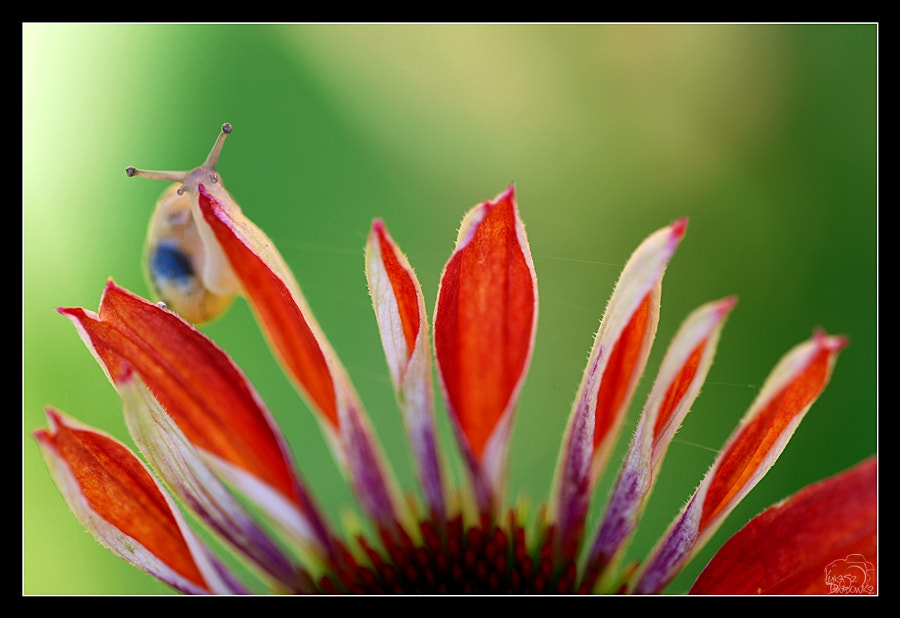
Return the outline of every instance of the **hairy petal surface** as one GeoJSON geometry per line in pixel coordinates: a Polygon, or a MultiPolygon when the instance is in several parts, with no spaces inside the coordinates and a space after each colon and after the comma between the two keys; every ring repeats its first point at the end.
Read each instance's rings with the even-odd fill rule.
{"type": "Polygon", "coordinates": [[[70,319],[115,386],[130,378],[132,369],[138,374],[190,443],[207,456],[209,463],[247,495],[260,502],[282,527],[306,544],[325,552],[330,545],[330,536],[316,507],[298,477],[287,446],[265,406],[240,370],[224,352],[182,318],[109,282],[105,289],[98,314],[79,308],[58,310],[70,319]]]}
{"type": "Polygon", "coordinates": [[[588,507],[590,494],[604,466],[618,435],[634,390],[646,364],[658,322],[662,279],[667,265],[685,232],[687,221],[682,219],[650,235],[633,253],[622,272],[602,319],[568,423],[557,469],[551,505],[553,518],[558,528],[558,546],[565,547],[575,544],[580,540],[588,507]]]}
{"type": "Polygon", "coordinates": [[[174,505],[146,467],[129,449],[109,435],[83,425],[51,409],[46,409],[49,428],[38,430],[34,434],[53,478],[74,514],[102,545],[127,562],[147,572],[181,592],[196,594],[216,593],[234,594],[247,592],[190,530],[174,505]]]}
{"type": "Polygon", "coordinates": [[[249,220],[230,209],[228,203],[219,200],[201,184],[198,188],[198,204],[204,219],[227,258],[260,325],[277,357],[298,389],[316,413],[342,468],[347,474],[363,507],[382,527],[393,527],[397,521],[408,517],[398,497],[395,482],[360,401],[343,366],[316,322],[295,279],[270,239],[249,220]]]}
{"type": "Polygon", "coordinates": [[[425,303],[419,282],[406,257],[392,239],[383,221],[377,219],[372,226],[366,246],[366,270],[368,285],[397,400],[400,406],[417,465],[420,480],[431,512],[437,516],[445,514],[446,510],[442,471],[436,440],[432,380],[431,352],[425,303]]]}
{"type": "Polygon", "coordinates": [[[810,485],[757,516],[726,542],[707,565],[692,587],[692,594],[877,594],[877,457],[872,457],[830,479],[810,485]]]}
{"type": "Polygon", "coordinates": [[[460,228],[455,249],[443,271],[434,316],[435,350],[443,394],[472,477],[477,505],[481,511],[497,509],[501,495],[510,427],[517,399],[533,349],[537,318],[537,291],[536,276],[524,228],[517,211],[514,189],[510,187],[495,199],[481,203],[466,214],[460,228]]]}
{"type": "Polygon", "coordinates": [[[701,306],[687,318],[672,341],[640,418],[636,432],[625,458],[587,562],[587,572],[597,569],[612,571],[636,528],[660,469],[666,450],[698,394],[711,366],[724,321],[737,301],[730,297],[701,306]]]}
{"type": "Polygon", "coordinates": [[[652,594],[661,591],[690,558],[700,549],[738,503],[759,481],[773,465],[808,410],[824,389],[830,377],[838,353],[846,344],[845,338],[816,333],[812,339],[797,346],[786,354],[773,370],[757,397],[686,506],[656,547],[636,580],[634,591],[640,594],[652,594]]]}

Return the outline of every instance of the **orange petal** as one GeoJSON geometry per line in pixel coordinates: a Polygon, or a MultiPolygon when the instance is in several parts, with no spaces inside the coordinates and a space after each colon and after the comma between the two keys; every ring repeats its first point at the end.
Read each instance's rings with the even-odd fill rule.
{"type": "Polygon", "coordinates": [[[97,539],[112,551],[130,563],[147,571],[180,590],[191,592],[211,592],[182,528],[184,524],[146,467],[121,443],[103,433],[81,425],[48,408],[47,415],[50,427],[34,434],[58,485],[74,513],[97,539]]]}
{"type": "MultiPolygon", "coordinates": [[[[235,476],[220,465],[210,465],[208,458],[193,445],[133,371],[116,387],[122,400],[126,425],[136,445],[157,476],[165,482],[169,490],[221,539],[226,541],[246,560],[255,564],[274,589],[289,591],[309,590],[308,582],[297,568],[294,561],[229,489],[231,485],[273,519],[273,514],[293,511],[283,498],[278,498],[271,488],[246,473],[235,476]]],[[[323,547],[305,547],[316,555],[324,555],[323,547]]],[[[296,534],[302,545],[310,535],[296,534]]]]}
{"type": "Polygon", "coordinates": [[[690,315],[682,326],[664,360],[646,408],[653,427],[647,454],[651,462],[654,475],[658,474],[664,456],[668,446],[697,396],[711,366],[724,320],[737,302],[733,296],[703,306],[690,315]],[[668,384],[664,393],[656,390],[668,384]]]}
{"type": "Polygon", "coordinates": [[[617,432],[615,428],[630,400],[636,381],[640,377],[647,351],[646,334],[656,328],[651,323],[652,318],[651,308],[653,295],[649,292],[636,309],[621,335],[615,342],[596,398],[593,440],[595,452],[599,454],[605,445],[612,442],[617,432]]]}
{"type": "Polygon", "coordinates": [[[705,304],[693,312],[684,322],[670,345],[639,421],[637,429],[615,483],[587,562],[587,569],[597,570],[598,576],[607,576],[612,573],[640,519],[664,458],[667,448],[698,394],[705,380],[713,359],[724,320],[737,302],[733,297],[705,304]]]}
{"type": "Polygon", "coordinates": [[[603,372],[595,378],[599,381],[594,409],[593,456],[592,484],[596,480],[615,441],[635,388],[643,372],[657,327],[660,298],[659,286],[669,260],[686,230],[687,220],[681,219],[671,226],[660,231],[648,238],[635,252],[624,269],[605,315],[597,336],[594,353],[598,353],[606,346],[612,346],[603,372]],[[618,337],[614,336],[617,322],[628,318],[618,337]]]}
{"type": "Polygon", "coordinates": [[[692,594],[877,594],[877,457],[873,457],[834,477],[809,486],[757,516],[726,542],[705,568],[690,590],[692,594]]]}
{"type": "Polygon", "coordinates": [[[299,484],[285,443],[253,388],[227,355],[202,334],[178,316],[119,287],[110,281],[106,286],[98,315],[80,308],[59,310],[73,321],[115,385],[122,382],[133,368],[190,441],[197,447],[264,481],[308,516],[317,516],[299,484]]]}
{"type": "Polygon", "coordinates": [[[792,350],[775,369],[736,431],[728,441],[716,464],[705,495],[698,531],[703,535],[712,522],[719,521],[724,512],[731,509],[767,471],[781,452],[795,429],[811,405],[824,389],[830,377],[838,353],[846,344],[846,339],[817,333],[813,340],[792,350]]]}
{"type": "Polygon", "coordinates": [[[743,497],[751,490],[774,464],[807,411],[824,389],[830,377],[838,353],[846,344],[844,337],[831,337],[819,332],[810,340],[796,346],[781,359],[764,384],[759,394],[692,497],[653,551],[636,580],[634,591],[639,594],[655,594],[662,590],[689,560],[701,549],[743,497]]]}
{"type": "Polygon", "coordinates": [[[517,216],[513,190],[509,189],[495,200],[482,203],[467,214],[462,226],[455,251],[445,268],[441,283],[435,318],[436,353],[444,386],[452,409],[476,458],[481,458],[488,440],[502,415],[512,404],[532,350],[536,318],[536,289],[535,278],[522,226],[517,216]]]}
{"type": "Polygon", "coordinates": [[[560,548],[576,545],[582,532],[591,494],[616,440],[635,389],[647,361],[658,322],[662,282],[667,266],[686,230],[687,220],[682,219],[653,233],[640,244],[630,257],[616,285],[600,324],[568,422],[555,476],[552,498],[552,517],[557,526],[560,548]]]}
{"type": "Polygon", "coordinates": [[[472,209],[463,219],[455,250],[442,275],[434,317],[435,349],[442,384],[449,411],[454,420],[465,450],[476,466],[483,467],[492,484],[499,482],[512,412],[533,348],[537,316],[537,295],[536,278],[524,228],[518,216],[513,187],[491,201],[486,201],[472,209]]]}
{"type": "Polygon", "coordinates": [[[434,416],[431,353],[424,299],[419,282],[407,259],[393,240],[381,219],[373,223],[366,247],[366,271],[370,294],[392,380],[416,461],[420,478],[431,512],[438,515],[446,511],[441,465],[437,446],[434,416]]]}
{"type": "Polygon", "coordinates": [[[327,355],[334,356],[307,306],[296,282],[272,243],[255,225],[243,216],[237,216],[226,208],[200,185],[199,190],[199,205],[205,221],[212,230],[231,267],[240,281],[247,298],[275,352],[285,368],[315,410],[335,429],[339,426],[335,386],[327,355]]]}
{"type": "Polygon", "coordinates": [[[401,376],[401,367],[404,369],[413,353],[422,323],[423,308],[418,283],[405,257],[400,253],[382,221],[375,221],[367,248],[371,247],[367,257],[371,254],[373,258],[366,263],[374,262],[367,271],[383,275],[390,288],[389,292],[377,294],[377,299],[393,299],[391,314],[382,317],[376,306],[376,311],[379,315],[379,324],[386,324],[380,328],[382,333],[398,330],[402,333],[402,338],[397,336],[391,338],[397,341],[385,347],[396,351],[396,361],[391,363],[397,382],[401,376]],[[400,346],[401,341],[406,346],[400,346]],[[395,365],[399,368],[394,371],[395,365]]]}
{"type": "Polygon", "coordinates": [[[278,359],[321,421],[330,445],[343,469],[348,472],[356,492],[364,507],[375,520],[386,526],[405,517],[389,467],[347,374],[312,315],[296,282],[271,240],[236,209],[218,199],[201,184],[198,188],[198,205],[203,217],[241,284],[243,291],[278,359]]]}

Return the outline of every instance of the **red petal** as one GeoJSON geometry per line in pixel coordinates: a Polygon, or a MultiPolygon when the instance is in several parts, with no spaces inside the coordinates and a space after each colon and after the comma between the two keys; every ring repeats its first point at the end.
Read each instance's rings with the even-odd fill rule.
{"type": "Polygon", "coordinates": [[[235,216],[200,185],[199,190],[199,205],[207,224],[211,227],[233,270],[240,280],[248,299],[276,353],[290,375],[297,380],[313,405],[334,428],[339,426],[335,388],[325,354],[315,333],[317,328],[310,323],[301,308],[302,302],[297,288],[273,247],[257,228],[244,218],[235,216]]]}
{"type": "Polygon", "coordinates": [[[391,283],[397,303],[399,315],[403,328],[404,335],[407,345],[407,355],[411,355],[414,348],[420,325],[420,315],[416,283],[401,263],[397,256],[394,244],[389,237],[383,222],[377,220],[373,225],[373,231],[377,236],[383,266],[391,283]]]}
{"type": "Polygon", "coordinates": [[[52,429],[35,432],[35,438],[47,449],[64,462],[80,487],[81,493],[92,510],[123,533],[139,542],[181,576],[203,589],[209,589],[196,564],[167,501],[147,470],[127,448],[107,435],[71,424],[61,415],[52,410],[47,410],[52,429]]]}
{"type": "Polygon", "coordinates": [[[392,525],[400,517],[395,502],[395,492],[387,461],[383,455],[347,374],[312,315],[292,274],[270,239],[241,213],[236,204],[221,202],[203,186],[198,185],[198,205],[204,221],[215,237],[215,242],[224,253],[277,358],[319,418],[340,463],[347,471],[364,508],[379,524],[392,525]]]}
{"type": "Polygon", "coordinates": [[[705,568],[691,589],[691,594],[780,594],[877,593],[877,457],[872,457],[840,475],[807,487],[783,502],[764,511],[728,540],[705,568]],[[838,578],[838,574],[851,577],[838,578]]]}
{"type": "Polygon", "coordinates": [[[467,217],[480,217],[472,229],[463,229],[455,251],[445,268],[441,281],[435,316],[435,348],[441,376],[451,410],[476,459],[481,460],[487,442],[504,413],[513,405],[514,396],[522,380],[533,345],[536,310],[536,283],[530,256],[517,215],[513,192],[511,188],[494,201],[487,201],[476,207],[467,217]]]}
{"type": "Polygon", "coordinates": [[[722,510],[733,506],[734,497],[744,491],[753,478],[758,476],[760,470],[783,446],[784,436],[790,425],[803,416],[827,384],[837,353],[846,343],[842,338],[828,338],[823,334],[818,334],[814,339],[818,348],[815,355],[800,372],[793,376],[783,389],[772,397],[761,409],[754,412],[746,423],[738,429],[719,458],[719,463],[705,497],[698,529],[702,533],[709,523],[715,520],[722,510]]]}
{"type": "Polygon", "coordinates": [[[441,514],[446,511],[441,465],[435,431],[432,377],[431,351],[424,300],[419,282],[408,260],[390,235],[383,220],[374,220],[366,245],[366,276],[385,355],[417,466],[420,480],[431,512],[441,514]]]}
{"type": "Polygon", "coordinates": [[[99,317],[82,309],[63,309],[59,311],[74,320],[105,367],[114,383],[119,383],[132,367],[193,444],[250,473],[265,481],[294,503],[298,503],[295,477],[280,438],[275,434],[266,411],[244,376],[223,351],[175,314],[164,310],[109,282],[102,298],[99,317]]]}
{"type": "Polygon", "coordinates": [[[652,292],[644,298],[616,343],[609,359],[597,397],[595,409],[594,444],[595,449],[608,437],[622,416],[621,412],[623,403],[633,390],[636,380],[642,370],[645,357],[647,332],[656,325],[651,325],[651,312],[652,292]]]}
{"type": "MultiPolygon", "coordinates": [[[[650,441],[650,454],[654,470],[658,470],[669,443],[686,415],[709,371],[725,319],[736,304],[736,298],[728,297],[705,305],[692,313],[682,326],[665,357],[657,381],[671,379],[656,411],[650,441]],[[667,362],[670,358],[679,360],[673,365],[674,375],[669,372],[667,362]],[[695,345],[688,355],[682,356],[682,351],[686,352],[690,345],[695,345]]],[[[656,390],[656,384],[648,402],[648,407],[653,403],[656,390]]]]}

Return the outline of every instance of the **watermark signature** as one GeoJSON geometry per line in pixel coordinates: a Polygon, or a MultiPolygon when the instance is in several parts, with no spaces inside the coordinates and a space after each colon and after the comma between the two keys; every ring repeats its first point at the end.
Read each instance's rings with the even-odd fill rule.
{"type": "Polygon", "coordinates": [[[875,572],[873,564],[865,559],[862,554],[850,554],[845,558],[834,560],[825,567],[825,582],[828,587],[828,594],[874,594],[875,572]]]}

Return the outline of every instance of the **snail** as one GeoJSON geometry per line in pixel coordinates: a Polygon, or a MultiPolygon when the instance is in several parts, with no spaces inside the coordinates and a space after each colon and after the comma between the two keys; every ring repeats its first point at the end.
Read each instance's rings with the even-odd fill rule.
{"type": "Polygon", "coordinates": [[[158,300],[190,322],[196,324],[207,322],[221,315],[231,304],[241,287],[227,259],[213,237],[212,231],[202,219],[198,201],[200,184],[238,217],[243,217],[239,207],[225,188],[216,168],[227,135],[231,133],[232,125],[225,123],[204,163],[193,170],[181,172],[144,170],[131,167],[126,168],[126,175],[170,181],[174,183],[164,191],[157,203],[149,224],[144,253],[145,273],[150,287],[158,300]]]}

